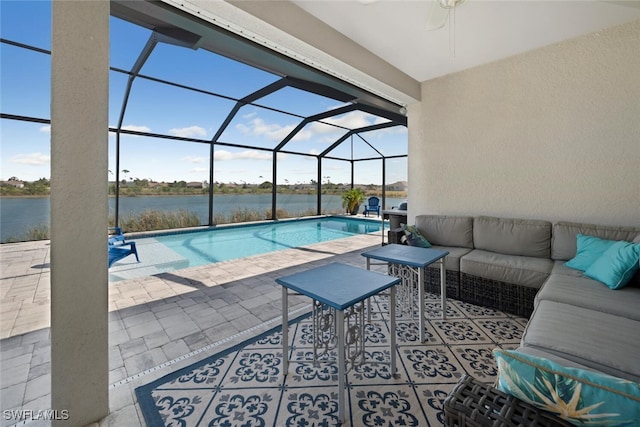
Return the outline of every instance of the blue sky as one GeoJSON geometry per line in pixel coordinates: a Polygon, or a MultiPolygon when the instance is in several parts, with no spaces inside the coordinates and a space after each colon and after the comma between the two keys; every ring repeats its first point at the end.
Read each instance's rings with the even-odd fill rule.
{"type": "MultiPolygon", "coordinates": [[[[139,78],[134,81],[123,123],[125,129],[210,140],[235,103],[231,100],[215,97],[139,78]]],[[[234,98],[241,98],[279,79],[274,75],[205,51],[159,44],[142,68],[141,74],[217,93],[234,98]]],[[[120,178],[164,181],[208,181],[209,145],[126,135],[121,138],[121,170],[129,170],[120,178]]],[[[49,119],[50,55],[25,50],[2,43],[0,47],[1,70],[0,77],[0,108],[3,113],[49,119]]],[[[12,176],[28,181],[50,176],[49,126],[3,119],[0,123],[0,179],[5,180],[12,176]]],[[[242,108],[222,135],[220,141],[273,149],[303,118],[250,105],[242,108]]],[[[2,38],[50,50],[50,3],[46,1],[12,1],[0,0],[0,30],[2,38]]],[[[257,183],[272,179],[272,154],[266,151],[218,146],[215,151],[215,181],[257,183]]],[[[320,153],[350,129],[382,122],[380,118],[356,111],[308,125],[286,146],[287,150],[299,153],[320,153]]],[[[147,40],[151,31],[111,17],[111,66],[129,71],[147,40]]],[[[338,101],[287,87],[256,102],[261,105],[305,116],[315,114],[341,106],[338,101]]],[[[307,183],[317,178],[317,160],[313,157],[281,153],[278,158],[278,183],[307,183]]],[[[407,131],[402,126],[361,134],[367,142],[386,155],[406,154],[407,149],[407,131]]],[[[117,125],[127,80],[127,75],[112,71],[110,77],[109,123],[113,128],[117,125]]],[[[376,152],[357,135],[330,153],[336,158],[376,158],[376,152]]],[[[362,184],[382,183],[380,161],[356,162],[355,181],[362,184]]],[[[323,164],[323,181],[350,182],[349,162],[325,160],[323,164]]],[[[387,183],[407,179],[406,159],[392,159],[387,162],[387,183]]],[[[115,172],[115,136],[109,138],[110,169],[115,172]]]]}

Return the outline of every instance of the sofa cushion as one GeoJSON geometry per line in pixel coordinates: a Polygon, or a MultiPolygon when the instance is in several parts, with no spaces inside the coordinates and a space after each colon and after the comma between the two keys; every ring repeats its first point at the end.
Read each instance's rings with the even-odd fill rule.
{"type": "Polygon", "coordinates": [[[567,275],[575,277],[584,277],[584,271],[578,270],[565,266],[566,261],[559,260],[555,260],[551,273],[552,274],[558,274],[567,275]]]}
{"type": "MultiPolygon", "coordinates": [[[[554,301],[586,308],[640,321],[640,286],[628,286],[617,291],[613,291],[600,282],[581,275],[577,276],[552,273],[538,293],[535,298],[536,306],[540,300],[554,301]]],[[[577,271],[563,267],[569,270],[581,274],[577,271]]]]}
{"type": "Polygon", "coordinates": [[[640,261],[640,244],[636,244],[628,242],[620,241],[614,244],[608,249],[585,271],[585,275],[593,279],[598,280],[614,290],[620,289],[627,285],[638,270],[640,261]]]}
{"type": "Polygon", "coordinates": [[[555,260],[568,260],[572,258],[576,255],[576,236],[580,234],[594,236],[608,240],[620,240],[631,241],[638,236],[640,232],[640,228],[630,227],[605,226],[590,224],[567,222],[559,222],[553,225],[553,235],[551,245],[551,258],[555,260]]]}
{"type": "MultiPolygon", "coordinates": [[[[450,253],[444,258],[445,269],[448,270],[458,272],[460,271],[460,261],[461,257],[469,253],[473,249],[467,248],[441,246],[433,245],[432,249],[444,250],[450,253]]],[[[432,268],[439,268],[437,265],[432,268]]]]}
{"type": "Polygon", "coordinates": [[[577,249],[576,254],[573,258],[565,263],[565,266],[579,270],[584,271],[588,269],[607,249],[616,243],[616,241],[603,239],[593,236],[578,234],[576,238],[577,249]]]}
{"type": "Polygon", "coordinates": [[[423,236],[433,245],[447,246],[469,248],[473,248],[473,217],[467,216],[426,215],[418,215],[415,220],[415,224],[423,236]]]}
{"type": "Polygon", "coordinates": [[[546,221],[501,218],[481,216],[474,218],[473,229],[473,243],[475,248],[504,254],[544,258],[550,258],[551,230],[551,223],[546,221]]]}
{"type": "Polygon", "coordinates": [[[481,250],[475,249],[460,259],[460,272],[487,279],[535,288],[539,288],[547,278],[553,266],[552,260],[542,258],[507,255],[481,250]]]}
{"type": "Polygon", "coordinates": [[[572,305],[546,300],[539,300],[521,338],[521,347],[533,347],[551,353],[607,374],[633,381],[640,382],[640,364],[637,359],[640,352],[640,341],[638,335],[640,328],[640,321],[572,305]]]}
{"type": "Polygon", "coordinates": [[[494,349],[494,354],[498,366],[499,374],[497,388],[541,409],[549,411],[578,426],[593,425],[594,421],[601,425],[626,425],[635,420],[640,419],[640,384],[598,372],[563,366],[543,357],[539,357],[510,350],[494,349]]]}

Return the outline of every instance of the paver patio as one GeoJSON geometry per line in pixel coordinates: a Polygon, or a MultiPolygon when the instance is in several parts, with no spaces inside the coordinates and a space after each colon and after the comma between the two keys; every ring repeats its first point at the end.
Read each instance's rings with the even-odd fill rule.
{"type": "MultiPolygon", "coordinates": [[[[100,422],[99,426],[137,426],[145,425],[134,397],[134,388],[240,342],[249,337],[279,324],[281,312],[281,287],[275,283],[275,278],[327,263],[337,261],[365,268],[365,261],[360,253],[381,243],[379,234],[361,235],[308,246],[144,277],[109,283],[109,307],[110,415],[100,422]]],[[[49,241],[0,245],[0,304],[1,410],[47,410],[51,406],[50,355],[50,286],[49,241]]],[[[309,300],[299,297],[289,301],[293,311],[301,313],[307,309],[309,300]]],[[[0,426],[11,426],[19,420],[2,418],[0,426]]],[[[43,421],[33,421],[29,425],[45,425],[43,421]]]]}

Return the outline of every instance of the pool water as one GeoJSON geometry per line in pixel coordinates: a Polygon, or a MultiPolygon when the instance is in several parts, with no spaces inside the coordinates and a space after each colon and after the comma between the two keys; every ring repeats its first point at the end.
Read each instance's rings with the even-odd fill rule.
{"type": "Polygon", "coordinates": [[[224,226],[210,230],[169,235],[154,236],[156,240],[188,260],[190,266],[196,266],[308,245],[353,236],[359,234],[366,234],[380,231],[382,225],[380,221],[334,217],[291,220],[252,225],[224,226]]]}

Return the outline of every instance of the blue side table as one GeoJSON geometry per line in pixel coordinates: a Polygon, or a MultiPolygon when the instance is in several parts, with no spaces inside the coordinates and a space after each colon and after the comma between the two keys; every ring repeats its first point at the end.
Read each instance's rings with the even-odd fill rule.
{"type": "Polygon", "coordinates": [[[314,362],[318,361],[318,348],[322,345],[325,355],[337,345],[338,361],[338,422],[344,422],[345,397],[344,392],[347,371],[358,363],[364,363],[364,300],[389,289],[391,311],[390,318],[390,363],[392,376],[396,374],[395,286],[401,279],[339,263],[333,263],[326,265],[276,279],[277,284],[282,285],[282,314],[283,320],[282,333],[284,369],[285,376],[288,372],[289,361],[288,340],[288,297],[291,291],[293,295],[304,295],[313,299],[314,362]],[[349,342],[345,342],[345,322],[347,326],[349,342]]]}
{"type": "Polygon", "coordinates": [[[396,244],[389,244],[361,254],[366,258],[366,266],[368,271],[374,259],[389,265],[389,274],[402,278],[402,285],[399,289],[399,303],[402,312],[409,311],[411,318],[418,316],[419,338],[421,343],[425,340],[424,286],[424,268],[437,263],[440,267],[442,320],[446,318],[446,293],[444,259],[449,253],[447,251],[396,244]],[[417,289],[417,301],[416,298],[416,287],[417,289]]]}

